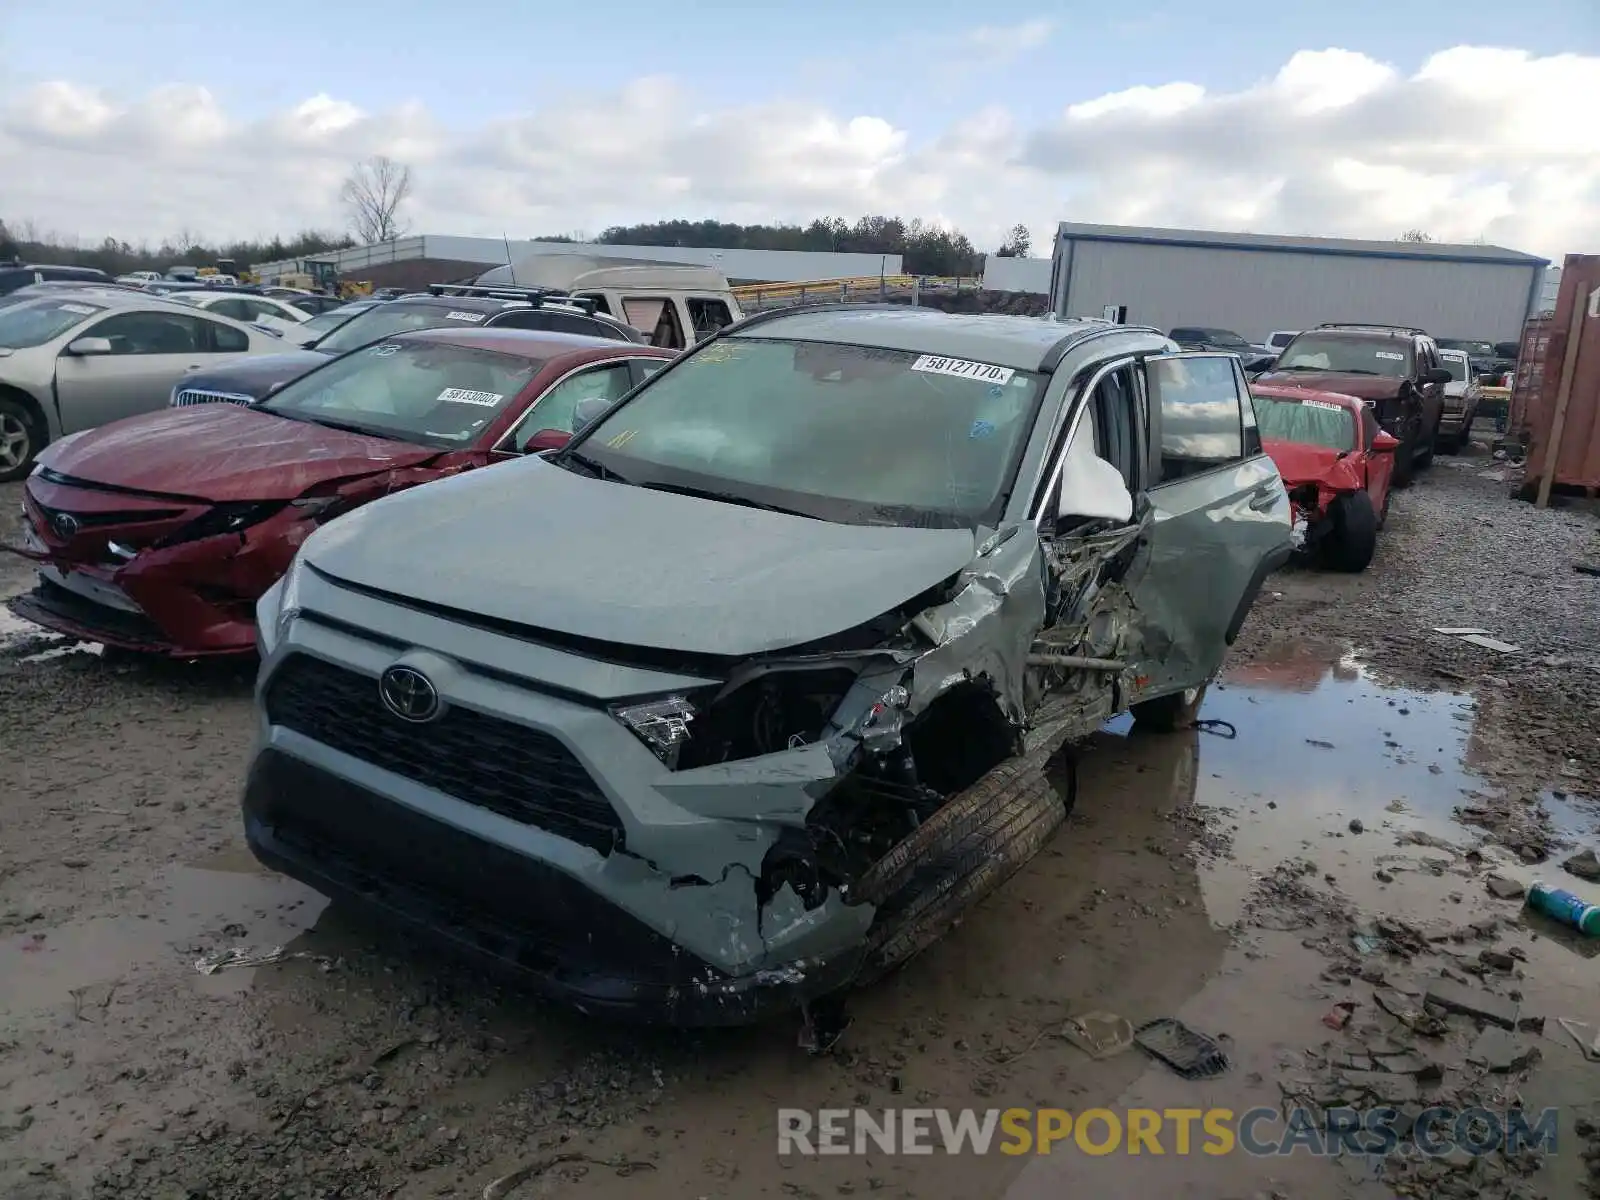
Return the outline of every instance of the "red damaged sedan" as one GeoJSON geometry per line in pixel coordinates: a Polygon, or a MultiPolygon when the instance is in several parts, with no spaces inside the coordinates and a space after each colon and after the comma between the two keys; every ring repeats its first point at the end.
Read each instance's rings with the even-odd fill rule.
{"type": "Polygon", "coordinates": [[[1373,558],[1377,534],[1387,514],[1398,439],[1379,428],[1372,402],[1337,393],[1282,385],[1255,384],[1251,389],[1263,447],[1277,466],[1293,507],[1295,545],[1338,571],[1363,571],[1373,558]]]}
{"type": "Polygon", "coordinates": [[[565,443],[578,406],[588,400],[615,400],[673,357],[670,351],[604,339],[548,332],[440,329],[403,334],[332,360],[249,407],[220,404],[166,410],[113,423],[57,441],[41,453],[25,487],[20,544],[4,547],[41,565],[35,590],[9,601],[13,613],[54,631],[116,647],[184,658],[252,652],[255,601],[283,574],[300,544],[318,525],[391,492],[565,443]]]}

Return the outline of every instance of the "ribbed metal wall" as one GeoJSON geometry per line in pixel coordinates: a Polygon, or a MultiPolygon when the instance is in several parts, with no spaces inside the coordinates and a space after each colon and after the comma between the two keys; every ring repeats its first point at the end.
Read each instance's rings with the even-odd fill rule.
{"type": "Polygon", "coordinates": [[[1276,329],[1301,329],[1326,321],[1362,321],[1414,325],[1441,337],[1515,340],[1543,276],[1543,265],[1510,265],[1309,253],[1286,250],[1245,250],[1124,241],[1073,240],[1062,244],[1063,256],[1055,281],[1057,302],[1065,298],[1065,316],[1098,317],[1106,305],[1126,304],[1130,321],[1166,329],[1184,325],[1224,327],[1257,341],[1276,329]]]}

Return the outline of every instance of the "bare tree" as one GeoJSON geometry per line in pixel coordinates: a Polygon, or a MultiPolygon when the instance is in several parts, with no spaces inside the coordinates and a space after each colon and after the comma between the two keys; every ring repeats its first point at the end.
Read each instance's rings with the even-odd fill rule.
{"type": "Polygon", "coordinates": [[[404,235],[405,227],[398,217],[398,210],[411,194],[412,177],[410,168],[381,154],[357,164],[343,184],[340,201],[349,209],[352,230],[360,243],[368,245],[394,240],[404,235]]]}
{"type": "Polygon", "coordinates": [[[1416,228],[1406,230],[1399,238],[1398,241],[1412,243],[1428,243],[1434,240],[1430,234],[1423,230],[1416,228]]]}

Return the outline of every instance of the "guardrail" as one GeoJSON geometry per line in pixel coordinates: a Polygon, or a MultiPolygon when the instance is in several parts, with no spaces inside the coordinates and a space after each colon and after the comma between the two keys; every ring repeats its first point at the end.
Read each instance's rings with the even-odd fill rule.
{"type": "Polygon", "coordinates": [[[742,309],[753,311],[769,307],[808,303],[861,301],[898,299],[923,294],[951,294],[981,290],[981,277],[942,277],[897,275],[826,279],[793,283],[752,284],[731,288],[742,309]]]}

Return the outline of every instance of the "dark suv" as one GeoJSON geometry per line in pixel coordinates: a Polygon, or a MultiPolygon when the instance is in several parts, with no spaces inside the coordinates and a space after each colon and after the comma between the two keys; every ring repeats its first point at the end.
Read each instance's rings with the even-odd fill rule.
{"type": "Polygon", "coordinates": [[[1440,358],[1435,340],[1423,330],[1398,326],[1331,323],[1298,334],[1284,349],[1273,370],[1257,378],[1256,383],[1309,387],[1352,396],[1372,403],[1380,427],[1402,442],[1396,453],[1393,481],[1399,487],[1410,483],[1415,470],[1431,464],[1447,385],[1451,377],[1440,358]]]}
{"type": "Polygon", "coordinates": [[[185,376],[171,394],[172,407],[221,402],[250,405],[290,381],[337,356],[399,333],[430,328],[513,328],[577,334],[639,344],[647,342],[642,333],[619,321],[594,312],[594,302],[547,289],[487,288],[436,284],[427,294],[417,293],[382,302],[345,322],[300,349],[279,354],[254,355],[211,370],[197,371],[185,376]]]}
{"type": "Polygon", "coordinates": [[[1178,327],[1171,330],[1168,336],[1185,350],[1236,354],[1247,361],[1270,352],[1249,342],[1237,333],[1231,330],[1213,327],[1178,327]]]}
{"type": "Polygon", "coordinates": [[[0,295],[5,295],[24,287],[43,282],[77,282],[91,284],[108,284],[113,282],[104,271],[94,268],[32,264],[9,262],[0,264],[0,295]]]}

